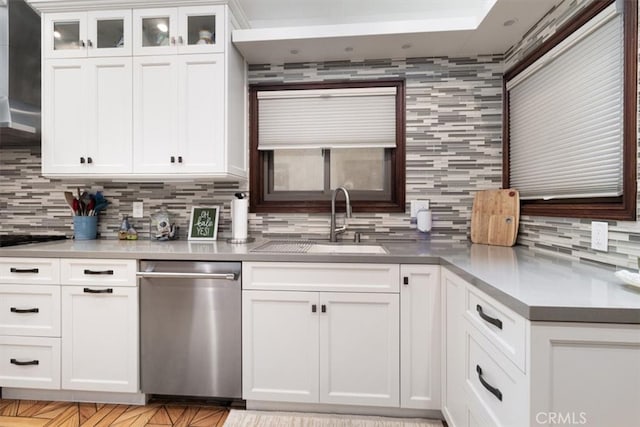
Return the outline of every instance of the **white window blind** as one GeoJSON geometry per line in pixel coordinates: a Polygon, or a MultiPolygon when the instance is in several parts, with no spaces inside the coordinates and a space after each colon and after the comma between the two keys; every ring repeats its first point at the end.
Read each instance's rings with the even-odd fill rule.
{"type": "Polygon", "coordinates": [[[508,82],[509,106],[510,186],[519,190],[522,199],[540,199],[619,196],[623,191],[623,70],[624,61],[623,18],[613,4],[571,36],[553,49],[526,70],[508,82]]]}
{"type": "Polygon", "coordinates": [[[375,88],[359,88],[269,91],[258,92],[258,128],[259,150],[315,148],[384,148],[396,146],[396,87],[377,87],[375,88]]]}

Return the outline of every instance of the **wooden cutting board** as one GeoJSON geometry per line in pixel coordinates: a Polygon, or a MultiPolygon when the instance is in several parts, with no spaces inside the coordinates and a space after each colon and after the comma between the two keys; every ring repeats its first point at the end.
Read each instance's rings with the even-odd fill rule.
{"type": "Polygon", "coordinates": [[[516,243],[519,223],[519,211],[520,207],[518,190],[506,189],[504,190],[488,190],[478,191],[475,196],[473,205],[471,223],[471,239],[473,243],[485,244],[503,246],[512,246],[516,243]]]}

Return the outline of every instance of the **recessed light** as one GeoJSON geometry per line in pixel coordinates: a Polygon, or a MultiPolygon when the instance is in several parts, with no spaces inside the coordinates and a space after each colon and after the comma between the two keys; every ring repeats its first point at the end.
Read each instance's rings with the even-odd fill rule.
{"type": "Polygon", "coordinates": [[[345,47],[344,51],[347,52],[351,52],[355,49],[353,47],[347,46],[349,47],[345,47]]]}
{"type": "Polygon", "coordinates": [[[504,20],[503,26],[507,27],[512,25],[519,21],[518,20],[517,18],[511,18],[513,19],[509,19],[505,21],[504,20]]]}
{"type": "Polygon", "coordinates": [[[292,55],[297,55],[299,52],[299,50],[297,49],[291,49],[290,52],[292,55]]]}
{"type": "Polygon", "coordinates": [[[412,47],[412,45],[407,43],[408,44],[404,44],[400,47],[403,49],[408,49],[412,47]]]}

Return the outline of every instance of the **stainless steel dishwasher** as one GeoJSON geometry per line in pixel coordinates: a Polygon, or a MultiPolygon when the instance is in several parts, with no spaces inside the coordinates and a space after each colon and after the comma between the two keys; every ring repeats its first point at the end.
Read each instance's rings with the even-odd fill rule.
{"type": "Polygon", "coordinates": [[[223,262],[141,261],[139,275],[141,291],[140,311],[141,373],[141,388],[143,392],[153,394],[227,398],[241,398],[241,263],[223,262]]]}

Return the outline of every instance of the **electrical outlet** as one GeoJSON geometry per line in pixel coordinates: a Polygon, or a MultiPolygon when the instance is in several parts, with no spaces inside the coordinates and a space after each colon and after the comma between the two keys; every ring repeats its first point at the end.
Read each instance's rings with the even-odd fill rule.
{"type": "Polygon", "coordinates": [[[604,222],[597,222],[592,222],[591,239],[591,247],[595,250],[607,252],[608,250],[608,223],[604,222]]]}
{"type": "Polygon", "coordinates": [[[133,202],[133,210],[132,214],[133,218],[142,218],[143,216],[143,202],[133,202]]]}
{"type": "Polygon", "coordinates": [[[416,218],[417,214],[418,211],[422,209],[429,209],[429,200],[412,200],[410,203],[410,213],[411,211],[410,217],[412,218],[416,218]]]}

